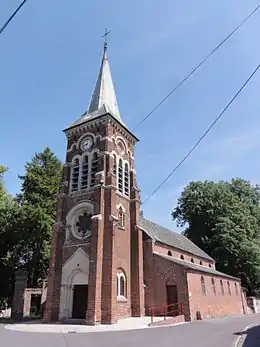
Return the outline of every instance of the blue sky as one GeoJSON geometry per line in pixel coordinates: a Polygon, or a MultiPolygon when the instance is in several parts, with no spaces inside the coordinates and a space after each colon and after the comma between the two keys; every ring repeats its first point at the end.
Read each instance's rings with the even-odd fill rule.
{"type": "MultiPolygon", "coordinates": [[[[108,54],[121,114],[125,123],[132,129],[181,79],[258,5],[258,0],[221,0],[217,1],[201,0],[140,0],[122,1],[51,0],[37,1],[29,0],[0,38],[0,109],[1,125],[0,148],[0,163],[10,167],[5,179],[9,193],[16,194],[21,187],[17,174],[23,174],[25,164],[34,154],[49,146],[62,161],[65,157],[66,140],[62,130],[86,110],[96,79],[102,53],[102,36],[105,27],[113,28],[109,40],[108,54]]],[[[135,133],[141,139],[136,148],[136,165],[139,186],[144,200],[175,166],[229,101],[259,63],[260,51],[259,44],[260,10],[205,65],[152,115],[135,133]]],[[[159,192],[144,207],[144,214],[156,222],[177,230],[171,219],[171,211],[184,186],[191,180],[216,180],[240,177],[259,183],[260,162],[259,158],[260,142],[260,73],[258,73],[201,145],[159,192]]],[[[4,22],[21,0],[2,0],[0,6],[0,23],[4,22]]]]}

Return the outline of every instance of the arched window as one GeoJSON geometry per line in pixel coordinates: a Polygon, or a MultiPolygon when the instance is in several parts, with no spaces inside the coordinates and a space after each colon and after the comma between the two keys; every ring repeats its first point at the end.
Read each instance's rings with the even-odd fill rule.
{"type": "Polygon", "coordinates": [[[119,159],[118,174],[118,189],[120,193],[123,193],[123,164],[122,159],[119,159]]]}
{"type": "Polygon", "coordinates": [[[209,262],[209,266],[211,269],[212,266],[209,262]]]}
{"type": "Polygon", "coordinates": [[[171,250],[168,250],[168,256],[172,256],[172,254],[171,250]]]}
{"type": "Polygon", "coordinates": [[[92,188],[95,184],[95,175],[98,171],[98,154],[95,152],[93,155],[92,159],[91,172],[91,178],[90,185],[92,188]]]}
{"type": "Polygon", "coordinates": [[[184,260],[184,256],[182,254],[180,258],[182,260],[184,260]]]}
{"type": "Polygon", "coordinates": [[[118,226],[121,228],[125,228],[125,216],[122,206],[120,206],[118,210],[118,226]]]}
{"type": "Polygon", "coordinates": [[[126,298],[126,278],[124,272],[122,270],[118,270],[117,275],[117,296],[119,299],[122,298],[126,298]]]}
{"type": "Polygon", "coordinates": [[[206,296],[206,293],[205,280],[203,276],[201,276],[201,288],[202,296],[206,296]]]}
{"type": "Polygon", "coordinates": [[[237,296],[238,296],[238,292],[237,283],[235,281],[235,291],[237,296]]]}
{"type": "Polygon", "coordinates": [[[72,191],[76,191],[78,190],[79,180],[79,159],[77,158],[73,161],[72,170],[72,177],[71,175],[72,182],[71,187],[72,191]]]}
{"type": "Polygon", "coordinates": [[[86,156],[88,155],[84,156],[82,164],[81,175],[81,187],[82,189],[87,188],[88,188],[88,176],[89,172],[87,171],[89,171],[88,160],[88,156],[86,156]]]}
{"type": "Polygon", "coordinates": [[[200,261],[200,265],[203,265],[203,263],[204,262],[200,261]]]}
{"type": "Polygon", "coordinates": [[[213,295],[217,295],[216,294],[215,282],[213,278],[211,278],[212,291],[213,295]]]}
{"type": "Polygon", "coordinates": [[[194,263],[194,259],[192,258],[191,257],[191,262],[194,263]]]}
{"type": "Polygon", "coordinates": [[[116,155],[113,155],[113,171],[114,175],[117,175],[117,160],[116,155]]]}
{"type": "Polygon", "coordinates": [[[228,291],[228,293],[231,297],[231,290],[229,281],[227,281],[228,291]]]}
{"type": "Polygon", "coordinates": [[[124,172],[124,194],[127,196],[129,196],[129,168],[127,163],[125,163],[124,172]]]}
{"type": "Polygon", "coordinates": [[[221,295],[225,296],[224,295],[224,287],[223,282],[224,281],[220,280],[220,285],[221,295]]]}

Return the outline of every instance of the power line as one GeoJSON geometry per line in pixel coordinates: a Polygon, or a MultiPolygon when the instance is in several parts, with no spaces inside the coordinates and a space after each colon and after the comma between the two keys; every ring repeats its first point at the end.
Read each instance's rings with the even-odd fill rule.
{"type": "Polygon", "coordinates": [[[231,37],[240,29],[253,14],[259,10],[260,6],[260,3],[239,25],[223,40],[194,68],[186,77],[182,80],[153,108],[136,126],[133,130],[133,131],[149,118],[172,94],[180,87],[198,70],[215,52],[231,37]]]}
{"type": "Polygon", "coordinates": [[[199,139],[195,144],[188,152],[184,157],[179,163],[171,172],[158,186],[145,200],[142,204],[143,205],[163,186],[178,169],[186,160],[189,157],[199,144],[206,136],[213,127],[222,116],[227,110],[246,86],[259,69],[260,67],[260,63],[251,74],[244,84],[242,86],[237,92],[235,95],[225,107],[222,111],[209,127],[199,139]]]}
{"type": "Polygon", "coordinates": [[[28,0],[23,0],[21,4],[18,7],[9,18],[1,28],[0,30],[0,34],[2,34],[5,29],[15,16],[26,2],[28,0]]]}

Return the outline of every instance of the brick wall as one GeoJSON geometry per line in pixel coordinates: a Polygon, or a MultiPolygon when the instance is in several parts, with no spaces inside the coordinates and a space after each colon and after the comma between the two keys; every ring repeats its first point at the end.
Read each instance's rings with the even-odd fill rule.
{"type": "Polygon", "coordinates": [[[209,264],[211,268],[215,268],[215,262],[201,257],[196,256],[182,250],[166,245],[162,244],[163,243],[156,242],[154,246],[154,251],[167,255],[169,251],[172,253],[172,256],[179,259],[183,256],[184,260],[188,261],[192,261],[190,260],[193,259],[195,264],[203,265],[204,266],[209,267],[209,264]]]}
{"type": "Polygon", "coordinates": [[[178,303],[183,304],[183,314],[185,315],[185,319],[188,320],[190,319],[190,314],[188,296],[188,286],[187,282],[186,269],[182,266],[177,265],[172,262],[162,258],[154,254],[153,257],[153,292],[154,306],[160,306],[167,305],[167,296],[166,285],[177,285],[178,303]]]}
{"type": "Polygon", "coordinates": [[[207,276],[206,274],[191,272],[190,270],[187,274],[190,305],[191,317],[192,320],[197,318],[196,312],[199,311],[201,314],[202,318],[222,316],[233,315],[238,315],[242,313],[242,305],[240,291],[240,284],[237,280],[238,295],[236,295],[235,288],[235,281],[228,279],[215,276],[207,276]],[[201,283],[201,275],[203,275],[205,282],[206,294],[204,297],[202,294],[201,283]],[[215,284],[216,295],[214,296],[211,282],[211,278],[214,278],[215,284]],[[223,282],[224,288],[224,295],[221,294],[220,285],[220,280],[224,281],[223,282]],[[231,295],[229,295],[228,290],[227,281],[229,281],[231,290],[231,295]]]}

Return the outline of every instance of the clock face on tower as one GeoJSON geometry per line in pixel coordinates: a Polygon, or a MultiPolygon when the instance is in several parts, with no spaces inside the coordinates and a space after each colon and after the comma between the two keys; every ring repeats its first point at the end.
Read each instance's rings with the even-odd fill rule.
{"type": "Polygon", "coordinates": [[[82,141],[81,145],[81,149],[84,151],[86,151],[90,150],[91,147],[93,143],[93,141],[92,137],[87,137],[82,141]]]}

